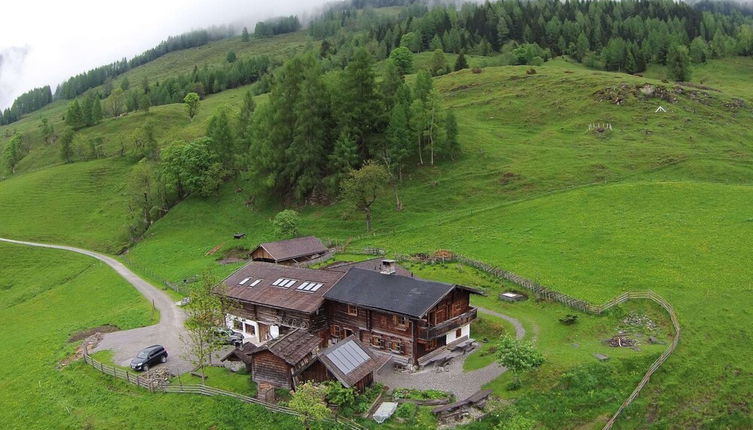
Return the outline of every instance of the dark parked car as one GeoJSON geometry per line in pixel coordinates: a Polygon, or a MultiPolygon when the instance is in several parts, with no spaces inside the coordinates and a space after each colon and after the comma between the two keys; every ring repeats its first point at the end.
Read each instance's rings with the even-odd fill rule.
{"type": "Polygon", "coordinates": [[[216,330],[216,334],[219,341],[224,344],[231,344],[237,347],[243,346],[244,337],[242,333],[223,327],[218,327],[216,330]]]}
{"type": "Polygon", "coordinates": [[[169,354],[164,347],[160,345],[152,345],[140,351],[130,364],[131,368],[138,371],[148,371],[151,366],[158,363],[165,363],[169,354]]]}

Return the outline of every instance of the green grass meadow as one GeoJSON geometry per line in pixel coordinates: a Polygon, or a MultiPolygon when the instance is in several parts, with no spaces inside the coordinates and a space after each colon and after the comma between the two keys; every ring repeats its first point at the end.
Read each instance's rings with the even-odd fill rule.
{"type": "MultiPolygon", "coordinates": [[[[676,103],[632,95],[643,84],[664,85],[662,68],[651,68],[643,77],[589,70],[563,59],[554,59],[527,75],[525,66],[485,67],[480,74],[466,70],[435,78],[434,83],[458,118],[462,153],[458,160],[410,169],[400,191],[405,208],[398,213],[388,192],[374,206],[375,233],[366,235],[362,216],[341,204],[301,207],[301,233],[351,243],[352,250],[375,246],[402,254],[448,249],[510,270],[574,297],[600,303],[629,290],[653,290],[673,303],[684,332],[677,350],[618,423],[618,428],[753,428],[753,365],[750,360],[753,265],[753,95],[749,79],[753,59],[717,60],[694,68],[694,80],[719,91],[684,88],[676,103]],[[619,105],[601,98],[603,92],[628,91],[630,95],[619,105]],[[587,131],[590,123],[611,123],[612,129],[603,133],[587,131]],[[746,100],[744,108],[730,107],[734,97],[746,100]],[[660,104],[667,113],[654,112],[660,104]]],[[[157,121],[160,143],[201,136],[212,113],[221,106],[237,109],[245,87],[206,97],[198,116],[190,123],[180,105],[169,105],[111,120],[82,131],[80,138],[105,136],[107,159],[61,166],[56,148],[33,143],[17,174],[0,182],[0,236],[65,243],[116,253],[125,245],[124,226],[126,204],[122,191],[131,163],[115,156],[121,141],[149,117],[157,121]]],[[[576,327],[564,327],[557,320],[568,308],[531,301],[514,305],[500,304],[492,293],[473,302],[520,319],[546,355],[548,364],[524,379],[524,389],[508,393],[506,375],[489,385],[501,395],[544,405],[532,412],[546,428],[558,428],[545,417],[546,407],[568,427],[598,427],[630,391],[662,347],[650,346],[640,352],[609,349],[610,363],[592,371],[611,382],[593,386],[593,406],[561,401],[561,410],[553,403],[556,396],[569,399],[567,386],[574,378],[589,379],[569,371],[595,365],[594,353],[606,349],[599,340],[613,330],[623,311],[598,318],[583,316],[576,327]]],[[[275,239],[270,220],[282,207],[258,200],[248,205],[254,183],[238,182],[226,185],[217,196],[206,199],[190,198],[175,207],[149,230],[123,260],[154,280],[176,282],[208,270],[220,278],[239,267],[215,262],[230,248],[251,248],[262,241],[275,239]],[[242,241],[231,238],[235,231],[248,234],[242,241]],[[206,255],[219,244],[221,252],[206,255]]],[[[50,388],[37,392],[58,420],[73,427],[102,418],[100,413],[119,399],[132,406],[148,398],[77,365],[59,372],[53,367],[66,351],[65,340],[71,331],[113,321],[127,326],[147,323],[114,304],[140,302],[134,292],[117,300],[102,293],[75,299],[57,297],[59,303],[89,304],[101,313],[84,316],[62,312],[54,326],[70,327],[52,336],[45,325],[32,332],[59,348],[38,363],[12,364],[6,376],[32,365],[50,388]],[[88,394],[69,381],[97,390],[77,415],[65,414],[65,402],[88,394]],[[52,375],[68,379],[61,389],[52,375]]],[[[14,284],[0,296],[15,303],[10,324],[29,331],[30,314],[49,305],[32,300],[30,291],[45,288],[44,271],[54,271],[59,278],[83,268],[87,261],[55,254],[55,265],[37,265],[47,251],[28,251],[2,246],[0,285],[14,284]]],[[[478,285],[496,292],[500,284],[468,269],[414,267],[428,278],[478,285]]],[[[7,335],[0,354],[10,354],[28,339],[7,335]]],[[[33,115],[12,126],[29,131],[33,141],[39,119],[33,115]]],[[[37,380],[32,376],[4,382],[14,391],[37,380]]],[[[23,416],[5,416],[6,420],[26,422],[42,410],[32,409],[23,416]]],[[[60,115],[61,107],[54,103],[38,115],[60,115]]],[[[110,279],[95,266],[81,275],[110,279]]],[[[662,313],[638,303],[633,305],[659,318],[662,313]]],[[[66,290],[86,289],[74,278],[66,290]]],[[[62,294],[60,287],[49,287],[43,294],[62,294]]],[[[183,406],[167,406],[163,409],[177,415],[183,406]]],[[[131,423],[122,408],[117,423],[131,423]]],[[[180,403],[206,402],[186,396],[180,403]]],[[[199,418],[212,422],[210,411],[199,418]]],[[[0,414],[20,413],[6,407],[0,414]]],[[[582,400],[588,392],[570,396],[582,400]]],[[[300,42],[291,35],[290,47],[300,42]]]]}

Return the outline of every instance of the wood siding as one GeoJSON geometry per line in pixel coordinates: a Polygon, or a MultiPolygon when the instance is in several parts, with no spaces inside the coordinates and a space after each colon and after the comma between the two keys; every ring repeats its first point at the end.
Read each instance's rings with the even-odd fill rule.
{"type": "Polygon", "coordinates": [[[293,310],[284,310],[266,306],[243,303],[241,308],[231,310],[231,313],[237,316],[264,324],[295,328],[301,328],[310,332],[317,332],[326,330],[327,326],[327,315],[323,305],[317,313],[309,314],[293,310]]]}
{"type": "Polygon", "coordinates": [[[293,390],[291,372],[291,367],[286,362],[269,351],[261,351],[253,355],[252,374],[252,378],[257,384],[266,383],[279,387],[293,390]]]}
{"type": "Polygon", "coordinates": [[[430,310],[423,319],[412,319],[404,318],[396,314],[363,308],[355,308],[346,304],[330,301],[326,305],[330,328],[329,333],[329,338],[342,339],[351,333],[355,334],[361,341],[375,349],[380,350],[408,358],[415,362],[420,357],[444,345],[444,337],[437,335],[436,339],[430,339],[425,336],[432,327],[471,311],[469,296],[469,292],[461,289],[454,289],[439,303],[430,310]]]}

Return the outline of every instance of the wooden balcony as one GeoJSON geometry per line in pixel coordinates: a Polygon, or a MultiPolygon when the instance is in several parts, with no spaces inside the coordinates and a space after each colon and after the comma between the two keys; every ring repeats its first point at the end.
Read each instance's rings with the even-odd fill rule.
{"type": "Polygon", "coordinates": [[[472,307],[469,311],[432,326],[426,327],[418,327],[418,339],[430,340],[440,336],[450,331],[461,327],[473,321],[477,316],[477,309],[472,307]]]}

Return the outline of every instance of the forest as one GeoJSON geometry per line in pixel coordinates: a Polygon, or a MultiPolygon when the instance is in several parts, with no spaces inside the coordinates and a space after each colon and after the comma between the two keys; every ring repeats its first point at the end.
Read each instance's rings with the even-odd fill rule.
{"type": "MultiPolygon", "coordinates": [[[[324,71],[345,68],[357,48],[364,47],[377,60],[384,60],[396,47],[406,47],[413,52],[437,51],[498,57],[498,64],[539,64],[553,57],[566,55],[592,68],[629,73],[642,73],[649,64],[673,64],[671,78],[680,81],[689,79],[689,63],[703,63],[710,58],[753,55],[753,21],[749,7],[731,2],[698,2],[693,4],[663,0],[638,1],[634,0],[620,1],[609,0],[560,2],[555,0],[503,0],[494,2],[435,5],[406,0],[353,0],[333,4],[308,24],[307,33],[321,44],[324,71]],[[383,13],[379,7],[403,5],[398,14],[383,13]]],[[[190,76],[178,75],[154,85],[148,101],[152,105],[180,102],[188,92],[209,94],[262,80],[257,92],[269,91],[269,79],[263,79],[266,73],[281,63],[281,59],[262,57],[242,59],[229,52],[227,64],[197,67],[190,76]]],[[[234,34],[231,29],[199,30],[169,38],[153,48],[129,60],[124,59],[71,77],[56,88],[55,98],[72,99],[93,88],[103,86],[97,97],[104,100],[112,94],[115,79],[124,72],[173,51],[199,46],[234,34]]],[[[50,96],[40,97],[39,88],[21,96],[12,107],[0,114],[0,124],[8,124],[52,101],[50,96]]],[[[299,30],[302,25],[297,16],[270,19],[256,24],[254,37],[266,37],[299,30]]],[[[138,94],[115,95],[124,99],[124,112],[139,109],[138,94]]],[[[243,41],[249,41],[248,30],[243,28],[243,41]]]]}

